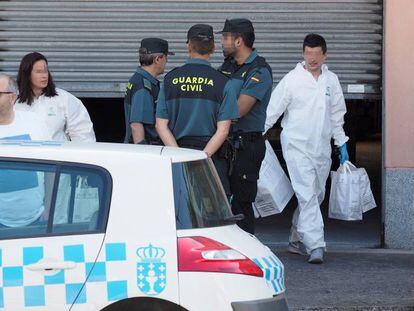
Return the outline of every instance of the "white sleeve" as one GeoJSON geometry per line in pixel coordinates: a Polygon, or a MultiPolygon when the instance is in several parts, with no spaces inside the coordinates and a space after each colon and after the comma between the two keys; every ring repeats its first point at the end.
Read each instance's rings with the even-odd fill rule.
{"type": "Polygon", "coordinates": [[[345,134],[343,127],[344,123],[344,116],[346,112],[346,107],[344,98],[341,86],[337,77],[335,75],[334,88],[332,93],[331,110],[331,117],[332,137],[334,140],[335,145],[339,147],[346,143],[349,139],[345,134]]]}
{"type": "Polygon", "coordinates": [[[264,132],[265,133],[274,125],[287,108],[291,100],[291,96],[290,96],[287,84],[287,80],[286,75],[278,84],[272,93],[269,102],[266,113],[265,129],[264,132]]]}
{"type": "Polygon", "coordinates": [[[81,101],[70,93],[67,93],[67,104],[66,127],[66,133],[68,134],[71,141],[80,141],[95,142],[96,140],[92,122],[88,113],[88,112],[81,101]]]}

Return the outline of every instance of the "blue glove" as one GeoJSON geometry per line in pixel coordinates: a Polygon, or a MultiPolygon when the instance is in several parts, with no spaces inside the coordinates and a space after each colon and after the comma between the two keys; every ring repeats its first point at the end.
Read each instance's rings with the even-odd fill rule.
{"type": "Polygon", "coordinates": [[[346,143],[344,143],[340,148],[340,153],[339,157],[340,163],[341,165],[345,163],[347,161],[349,161],[349,155],[348,155],[346,143]]]}

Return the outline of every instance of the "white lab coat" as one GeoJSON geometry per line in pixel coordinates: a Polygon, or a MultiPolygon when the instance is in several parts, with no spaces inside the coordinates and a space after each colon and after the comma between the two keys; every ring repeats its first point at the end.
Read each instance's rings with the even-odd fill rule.
{"type": "Polygon", "coordinates": [[[273,92],[268,106],[265,127],[265,131],[272,127],[283,113],[281,140],[283,155],[286,161],[292,185],[298,200],[298,206],[293,216],[290,242],[301,241],[306,247],[308,252],[316,248],[325,247],[324,234],[323,229],[324,225],[320,209],[320,204],[324,198],[326,180],[329,174],[331,163],[331,150],[330,141],[332,137],[336,146],[342,146],[348,139],[343,130],[344,118],[346,108],[342,90],[337,77],[333,72],[329,71],[326,65],[322,65],[322,72],[317,81],[304,67],[304,62],[297,64],[296,68],[288,73],[280,82],[273,92]]]}
{"type": "Polygon", "coordinates": [[[93,128],[93,125],[86,109],[80,100],[68,92],[62,89],[56,88],[58,96],[50,97],[42,95],[35,99],[31,105],[27,105],[26,103],[16,103],[15,108],[17,110],[22,110],[31,111],[39,115],[45,122],[49,130],[53,140],[58,141],[84,141],[95,142],[96,140],[93,128]]]}

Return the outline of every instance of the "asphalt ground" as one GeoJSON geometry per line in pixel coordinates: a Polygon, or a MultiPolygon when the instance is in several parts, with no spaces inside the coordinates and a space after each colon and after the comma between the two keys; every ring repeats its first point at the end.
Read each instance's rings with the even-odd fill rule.
{"type": "Polygon", "coordinates": [[[396,251],[384,249],[370,249],[330,250],[325,255],[325,262],[319,265],[307,264],[306,257],[289,253],[282,248],[273,250],[285,265],[286,287],[286,294],[291,310],[404,310],[414,310],[414,251],[396,251]]]}

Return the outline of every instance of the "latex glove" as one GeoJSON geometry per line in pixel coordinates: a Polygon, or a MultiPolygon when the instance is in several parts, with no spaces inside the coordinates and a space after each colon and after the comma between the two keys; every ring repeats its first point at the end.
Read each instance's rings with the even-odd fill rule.
{"type": "Polygon", "coordinates": [[[341,165],[345,163],[347,161],[349,161],[349,155],[348,155],[346,143],[344,143],[340,148],[340,152],[339,157],[340,163],[341,165]]]}

